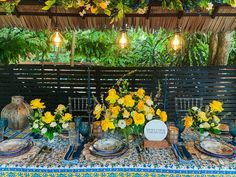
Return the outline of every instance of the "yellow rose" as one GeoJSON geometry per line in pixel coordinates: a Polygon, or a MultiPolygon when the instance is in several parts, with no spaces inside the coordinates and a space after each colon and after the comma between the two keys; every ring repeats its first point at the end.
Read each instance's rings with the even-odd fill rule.
{"type": "Polygon", "coordinates": [[[161,111],[162,110],[158,109],[157,108],[156,115],[160,116],[161,112],[161,111]]]}
{"type": "Polygon", "coordinates": [[[72,115],[70,113],[66,113],[63,117],[62,115],[62,118],[61,118],[63,122],[68,122],[72,120],[72,115]]]}
{"type": "Polygon", "coordinates": [[[222,106],[224,104],[218,101],[214,100],[213,100],[211,104],[210,102],[210,105],[211,111],[218,112],[222,112],[224,110],[222,106]]]}
{"type": "Polygon", "coordinates": [[[42,121],[48,124],[52,123],[51,122],[55,121],[55,116],[50,113],[52,112],[46,112],[42,118],[42,121]]]}
{"type": "Polygon", "coordinates": [[[56,109],[56,112],[61,112],[65,110],[66,108],[63,104],[59,104],[56,109]]]}
{"type": "Polygon", "coordinates": [[[131,125],[133,121],[132,118],[128,118],[130,119],[125,119],[126,123],[126,126],[130,126],[131,125]]]}
{"type": "Polygon", "coordinates": [[[117,118],[117,117],[119,114],[121,109],[120,106],[110,106],[110,108],[109,109],[112,114],[112,118],[117,118]]]}
{"type": "Polygon", "coordinates": [[[106,118],[105,119],[101,121],[102,130],[106,132],[108,129],[115,129],[114,123],[110,120],[111,119],[106,118]]]}
{"type": "Polygon", "coordinates": [[[107,3],[106,2],[102,2],[99,4],[102,9],[107,9],[107,3]]]}
{"type": "Polygon", "coordinates": [[[144,101],[140,100],[137,105],[137,109],[140,111],[143,111],[144,109],[144,101]]]}
{"type": "Polygon", "coordinates": [[[108,97],[107,95],[106,101],[108,101],[112,104],[114,104],[119,98],[119,96],[117,94],[115,89],[110,89],[108,92],[108,97]]]}
{"type": "Polygon", "coordinates": [[[101,104],[97,104],[94,109],[93,114],[94,114],[96,119],[99,119],[103,110],[104,110],[104,108],[101,104]]]}
{"type": "Polygon", "coordinates": [[[135,112],[133,115],[133,118],[135,125],[143,125],[145,122],[145,118],[144,114],[135,112]]]}
{"type": "Polygon", "coordinates": [[[167,120],[167,113],[165,111],[161,111],[160,116],[160,120],[164,122],[168,121],[167,120]]]}
{"type": "Polygon", "coordinates": [[[123,117],[125,118],[129,118],[130,117],[130,113],[125,109],[123,113],[123,117]]]}
{"type": "Polygon", "coordinates": [[[131,95],[126,95],[124,98],[124,105],[127,107],[133,107],[135,103],[135,101],[132,97],[131,95]]]}
{"type": "Polygon", "coordinates": [[[98,10],[97,7],[91,7],[91,9],[90,9],[92,14],[95,14],[97,11],[98,10]]]}
{"type": "Polygon", "coordinates": [[[43,102],[41,102],[41,99],[35,99],[31,101],[30,104],[31,108],[34,109],[44,109],[45,107],[43,102]]]}
{"type": "Polygon", "coordinates": [[[187,128],[192,126],[193,122],[193,121],[192,117],[188,116],[184,118],[184,126],[187,127],[187,128]]]}
{"type": "Polygon", "coordinates": [[[208,118],[206,117],[206,113],[201,111],[201,112],[198,113],[199,119],[202,123],[203,121],[206,122],[208,121],[208,118]]]}
{"type": "Polygon", "coordinates": [[[145,93],[144,89],[140,88],[139,88],[137,92],[136,91],[136,95],[140,98],[143,98],[145,94],[145,93]]]}

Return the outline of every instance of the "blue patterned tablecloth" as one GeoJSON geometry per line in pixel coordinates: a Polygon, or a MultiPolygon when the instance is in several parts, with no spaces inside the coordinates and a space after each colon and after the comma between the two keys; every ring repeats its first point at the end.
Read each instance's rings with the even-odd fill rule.
{"type": "MultiPolygon", "coordinates": [[[[236,177],[236,159],[231,159],[232,163],[216,165],[212,162],[205,160],[200,160],[195,157],[195,163],[187,164],[183,164],[178,162],[170,148],[164,149],[150,149],[150,153],[146,158],[146,162],[141,162],[138,157],[138,153],[133,149],[130,156],[125,156],[118,162],[110,163],[99,161],[86,160],[82,154],[77,164],[65,164],[61,162],[68,148],[69,144],[68,139],[58,138],[53,142],[47,142],[43,139],[38,140],[34,140],[37,146],[41,146],[47,144],[48,146],[53,148],[53,152],[48,155],[43,162],[40,162],[32,164],[29,163],[32,158],[32,156],[20,160],[7,163],[0,159],[0,177],[163,177],[181,177],[185,176],[194,177],[202,176],[209,177],[236,177]]],[[[10,137],[30,138],[28,130],[24,130],[22,134],[20,133],[16,136],[10,136],[15,133],[9,131],[5,133],[10,137]]]]}

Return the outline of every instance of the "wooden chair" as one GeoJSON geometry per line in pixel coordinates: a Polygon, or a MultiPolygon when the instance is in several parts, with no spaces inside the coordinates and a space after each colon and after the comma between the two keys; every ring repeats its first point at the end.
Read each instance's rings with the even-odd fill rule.
{"type": "Polygon", "coordinates": [[[94,106],[95,103],[93,99],[92,98],[89,106],[88,99],[86,98],[70,97],[68,99],[69,112],[74,116],[78,116],[83,118],[87,118],[90,117],[91,114],[93,110],[94,106]]]}
{"type": "Polygon", "coordinates": [[[175,109],[176,119],[180,117],[181,117],[185,116],[188,111],[188,109],[189,109],[195,106],[199,108],[201,108],[203,105],[203,99],[202,97],[196,98],[179,98],[175,97],[175,109]]]}

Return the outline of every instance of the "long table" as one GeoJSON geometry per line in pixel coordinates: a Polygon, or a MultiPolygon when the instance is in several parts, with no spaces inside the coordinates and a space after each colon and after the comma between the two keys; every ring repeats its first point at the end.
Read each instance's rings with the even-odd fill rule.
{"type": "MultiPolygon", "coordinates": [[[[140,154],[131,146],[128,153],[124,155],[118,160],[107,161],[100,159],[93,160],[87,159],[85,154],[83,153],[77,161],[72,163],[69,161],[65,163],[63,160],[65,153],[68,151],[69,143],[68,139],[57,137],[54,142],[48,142],[43,139],[34,140],[36,146],[34,148],[28,155],[26,154],[24,158],[15,160],[0,159],[0,177],[157,177],[155,176],[168,177],[198,176],[213,177],[236,177],[236,159],[231,159],[232,163],[226,164],[221,163],[217,165],[216,163],[206,160],[201,160],[195,157],[194,158],[195,162],[187,164],[178,162],[171,148],[161,149],[149,149],[147,154],[143,154],[142,159],[140,159],[140,154]],[[53,150],[50,154],[46,154],[35,163],[30,163],[34,154],[36,154],[42,145],[46,145],[52,148],[53,150]]],[[[31,138],[28,136],[29,130],[24,131],[19,133],[15,133],[11,138],[31,138]]],[[[8,134],[12,134],[9,131],[8,134]]]]}

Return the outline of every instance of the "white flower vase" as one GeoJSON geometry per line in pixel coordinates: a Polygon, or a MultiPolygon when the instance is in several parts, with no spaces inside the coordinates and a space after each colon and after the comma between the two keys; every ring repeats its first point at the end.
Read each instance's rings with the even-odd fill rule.
{"type": "Polygon", "coordinates": [[[208,137],[209,133],[210,132],[205,131],[207,132],[202,133],[198,132],[199,137],[200,141],[202,141],[206,138],[208,137]]]}

